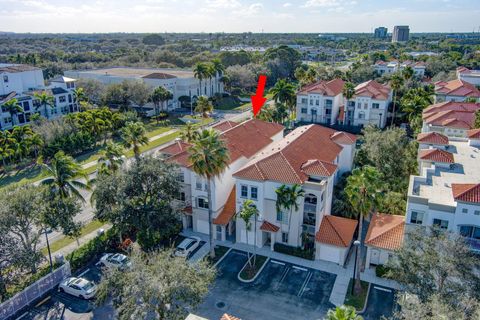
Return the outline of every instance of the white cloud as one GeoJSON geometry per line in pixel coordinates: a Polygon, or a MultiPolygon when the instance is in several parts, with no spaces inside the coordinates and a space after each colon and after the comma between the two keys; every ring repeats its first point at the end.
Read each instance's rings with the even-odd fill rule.
{"type": "Polygon", "coordinates": [[[287,2],[288,3],[284,3],[283,6],[285,8],[290,7],[293,5],[291,3],[287,2]]]}
{"type": "Polygon", "coordinates": [[[259,14],[262,10],[264,7],[262,3],[255,3],[245,7],[241,8],[241,9],[234,12],[234,14],[239,16],[246,17],[254,16],[259,14]]]}
{"type": "Polygon", "coordinates": [[[236,0],[207,0],[206,3],[208,7],[215,8],[237,8],[241,6],[240,2],[239,2],[236,0]]]}

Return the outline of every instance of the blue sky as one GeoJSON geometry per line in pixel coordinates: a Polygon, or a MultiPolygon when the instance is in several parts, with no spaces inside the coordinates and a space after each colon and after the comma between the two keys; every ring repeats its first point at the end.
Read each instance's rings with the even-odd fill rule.
{"type": "Polygon", "coordinates": [[[262,32],[341,32],[371,32],[375,26],[387,26],[390,32],[394,25],[410,25],[411,32],[456,32],[478,30],[480,26],[480,0],[294,0],[151,0],[0,0],[0,30],[20,32],[146,32],[262,32]]]}

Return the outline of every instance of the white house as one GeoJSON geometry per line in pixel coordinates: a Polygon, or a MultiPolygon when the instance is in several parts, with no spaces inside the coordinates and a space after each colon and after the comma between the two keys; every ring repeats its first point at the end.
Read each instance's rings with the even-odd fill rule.
{"type": "Polygon", "coordinates": [[[473,250],[480,250],[480,172],[479,168],[480,156],[478,130],[472,130],[468,132],[469,138],[450,140],[448,148],[419,149],[419,165],[421,169],[419,176],[411,176],[408,191],[406,219],[406,228],[411,228],[417,226],[435,226],[464,236],[471,244],[473,250]]]}
{"type": "Polygon", "coordinates": [[[404,237],[405,217],[398,215],[376,214],[371,219],[365,240],[365,245],[367,249],[366,262],[365,266],[368,268],[373,265],[382,265],[386,263],[390,257],[394,255],[395,250],[399,249],[403,243],[404,237]]]}
{"type": "Polygon", "coordinates": [[[476,86],[480,86],[480,70],[471,70],[467,68],[462,66],[463,67],[458,67],[456,71],[458,79],[464,81],[468,82],[476,86]]]}
{"type": "Polygon", "coordinates": [[[475,118],[475,112],[480,109],[480,103],[472,103],[449,101],[444,101],[446,102],[437,103],[424,109],[422,117],[423,119],[422,132],[426,133],[429,132],[437,132],[449,137],[456,137],[465,138],[468,130],[473,129],[475,118]]]}
{"type": "Polygon", "coordinates": [[[412,68],[415,76],[419,78],[423,78],[425,74],[426,66],[424,62],[418,61],[419,62],[407,61],[401,62],[394,60],[387,62],[379,60],[373,66],[373,67],[378,75],[389,74],[395,73],[395,72],[404,70],[407,66],[412,68]]]}
{"type": "Polygon", "coordinates": [[[296,107],[297,121],[332,125],[336,122],[340,112],[340,108],[343,104],[343,99],[342,90],[344,85],[344,81],[340,79],[336,79],[329,81],[320,81],[302,88],[297,94],[297,102],[296,107]]]}
{"type": "Polygon", "coordinates": [[[0,64],[0,106],[11,99],[16,98],[24,111],[12,116],[2,105],[0,113],[0,129],[10,129],[15,125],[24,125],[29,123],[32,114],[39,113],[44,117],[53,118],[69,113],[78,111],[78,104],[74,101],[73,92],[76,80],[64,77],[59,77],[52,80],[50,86],[45,86],[42,70],[38,68],[26,65],[10,64],[0,64]],[[34,96],[35,93],[40,93],[45,92],[54,97],[54,106],[45,108],[40,106],[38,100],[34,96]]]}
{"type": "MultiPolygon", "coordinates": [[[[317,125],[309,125],[297,128],[282,139],[260,153],[233,175],[236,180],[236,211],[239,212],[243,203],[247,199],[253,200],[259,211],[258,219],[252,222],[253,228],[248,233],[248,243],[261,247],[267,245],[273,249],[276,242],[295,247],[303,245],[305,237],[314,242],[322,221],[323,216],[330,214],[333,188],[338,176],[352,169],[356,136],[317,125]],[[288,210],[277,211],[276,206],[277,196],[276,191],[281,185],[291,186],[298,183],[305,192],[305,196],[298,199],[298,209],[291,214],[288,210]]],[[[343,233],[341,246],[330,245],[336,254],[325,253],[328,243],[323,250],[317,247],[317,253],[323,252],[317,258],[330,256],[337,263],[343,264],[345,251],[349,246],[355,230],[348,227],[343,233]]],[[[241,219],[237,219],[236,226],[236,240],[243,243],[247,243],[247,236],[244,223],[241,219]]],[[[334,225],[338,225],[337,221],[333,221],[334,225]]],[[[323,241],[316,244],[321,245],[323,241]]]]}
{"type": "Polygon", "coordinates": [[[392,99],[392,91],[389,86],[380,84],[373,80],[365,82],[355,87],[355,94],[351,100],[347,100],[346,113],[341,106],[340,114],[338,119],[340,123],[348,125],[365,126],[369,124],[378,126],[380,128],[385,128],[387,120],[388,107],[392,99]]]}
{"type": "Polygon", "coordinates": [[[480,90],[472,84],[461,79],[457,79],[449,81],[441,81],[435,82],[435,102],[438,103],[446,101],[451,101],[464,102],[468,98],[473,98],[480,102],[480,90]]]}
{"type": "MultiPolygon", "coordinates": [[[[178,140],[158,151],[166,158],[166,161],[179,164],[179,180],[182,186],[182,190],[179,199],[185,202],[185,214],[183,218],[184,228],[203,233],[209,234],[208,209],[210,205],[213,211],[213,222],[215,226],[215,238],[219,240],[225,240],[235,235],[235,223],[232,219],[237,211],[234,204],[235,198],[235,183],[232,174],[241,168],[256,154],[265,149],[273,143],[282,140],[284,127],[278,124],[265,122],[254,119],[235,125],[232,121],[227,124],[221,123],[213,128],[222,131],[221,136],[226,143],[230,154],[230,161],[229,166],[221,176],[213,180],[211,184],[212,198],[212,204],[208,204],[207,184],[206,180],[194,173],[188,160],[189,154],[189,144],[178,140]]],[[[255,193],[255,189],[250,189],[250,193],[255,193]]]]}
{"type": "Polygon", "coordinates": [[[180,107],[179,97],[186,96],[194,100],[200,95],[212,96],[216,93],[223,93],[223,84],[220,80],[221,76],[219,73],[211,79],[203,79],[201,82],[201,88],[199,79],[195,78],[193,71],[182,69],[173,69],[165,68],[161,69],[147,68],[114,67],[112,68],[86,70],[75,70],[65,71],[65,75],[77,79],[82,78],[95,79],[105,84],[120,83],[125,80],[140,80],[154,88],[162,86],[173,93],[173,99],[167,102],[167,109],[170,110],[180,107]]]}

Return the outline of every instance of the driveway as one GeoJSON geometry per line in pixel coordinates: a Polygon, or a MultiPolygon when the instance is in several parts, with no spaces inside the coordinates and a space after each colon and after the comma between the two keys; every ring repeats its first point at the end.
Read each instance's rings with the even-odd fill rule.
{"type": "Polygon", "coordinates": [[[395,297],[396,291],[392,289],[372,284],[368,298],[367,307],[363,315],[365,320],[375,320],[380,319],[383,317],[388,318],[392,316],[395,305],[395,297]]]}
{"type": "Polygon", "coordinates": [[[328,302],[333,285],[335,281],[336,275],[312,269],[301,267],[277,260],[270,260],[255,281],[247,284],[239,281],[237,275],[247,260],[246,253],[240,251],[232,250],[218,266],[218,276],[207,297],[204,302],[194,313],[210,319],[219,319],[223,313],[228,313],[244,320],[255,319],[321,319],[333,305],[328,302]]]}

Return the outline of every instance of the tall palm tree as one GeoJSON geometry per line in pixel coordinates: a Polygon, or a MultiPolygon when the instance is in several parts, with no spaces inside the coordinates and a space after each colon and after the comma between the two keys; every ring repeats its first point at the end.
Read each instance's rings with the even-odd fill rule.
{"type": "Polygon", "coordinates": [[[180,137],[184,142],[191,143],[197,138],[199,133],[198,131],[190,121],[189,120],[182,131],[181,130],[180,137]]]}
{"type": "Polygon", "coordinates": [[[197,100],[197,104],[195,108],[195,112],[200,113],[201,113],[203,118],[208,118],[210,112],[211,113],[213,110],[213,106],[208,97],[204,96],[200,96],[197,100]]]}
{"type": "Polygon", "coordinates": [[[108,174],[117,172],[123,163],[123,148],[120,144],[109,142],[101,152],[101,155],[98,161],[101,165],[100,166],[100,172],[108,174]]]}
{"type": "Polygon", "coordinates": [[[220,80],[222,77],[225,70],[225,68],[220,59],[217,58],[212,60],[212,64],[215,71],[216,87],[217,92],[220,92],[220,80]]]}
{"type": "Polygon", "coordinates": [[[410,66],[406,66],[401,72],[403,77],[405,81],[408,81],[412,79],[414,75],[414,69],[410,66]]]}
{"type": "Polygon", "coordinates": [[[284,79],[280,79],[270,90],[269,92],[273,95],[273,99],[276,103],[280,103],[284,104],[288,107],[290,114],[289,118],[292,119],[294,115],[294,110],[296,98],[296,91],[295,86],[284,79]]]}
{"type": "Polygon", "coordinates": [[[203,129],[198,135],[189,149],[189,161],[192,165],[193,171],[198,175],[205,178],[207,181],[208,207],[208,214],[210,242],[210,255],[213,259],[215,257],[212,220],[212,201],[211,186],[212,180],[220,176],[225,171],[228,166],[230,159],[229,151],[225,143],[221,138],[219,133],[213,129],[203,129]]]}
{"type": "Polygon", "coordinates": [[[363,239],[362,235],[363,227],[363,219],[375,210],[381,203],[382,192],[381,189],[382,184],[380,171],[379,173],[376,168],[370,166],[363,166],[365,167],[353,169],[352,173],[347,179],[347,183],[345,189],[345,193],[348,201],[354,210],[359,220],[358,239],[360,242],[360,254],[357,255],[357,266],[359,266],[356,271],[355,291],[358,295],[362,290],[360,280],[360,261],[362,256],[363,246],[363,239]]]}
{"type": "Polygon", "coordinates": [[[9,131],[1,131],[0,129],[0,156],[2,160],[3,167],[7,166],[6,165],[6,159],[10,158],[15,152],[14,148],[13,150],[13,145],[14,145],[16,141],[15,139],[9,131]]]}
{"type": "MultiPolygon", "coordinates": [[[[277,212],[283,212],[283,210],[289,211],[288,218],[288,234],[290,234],[291,224],[291,220],[293,213],[299,210],[298,198],[303,197],[305,193],[299,184],[295,184],[290,187],[286,185],[282,185],[275,190],[277,196],[276,207],[277,212]]],[[[282,220],[283,223],[283,217],[282,220]]]]}
{"type": "Polygon", "coordinates": [[[141,122],[129,122],[125,127],[121,129],[121,135],[123,142],[123,146],[126,148],[133,148],[134,155],[136,160],[138,161],[140,156],[140,146],[148,144],[148,138],[146,135],[146,130],[144,126],[141,122]]]}
{"type": "Polygon", "coordinates": [[[23,157],[29,153],[31,147],[30,142],[28,138],[34,134],[34,133],[28,124],[27,126],[15,127],[12,131],[12,136],[15,140],[14,146],[15,154],[20,157],[18,158],[22,161],[23,157]]]}
{"type": "Polygon", "coordinates": [[[155,114],[158,115],[157,109],[162,103],[162,112],[164,108],[164,102],[165,102],[173,98],[173,94],[163,86],[159,86],[161,87],[157,87],[152,93],[150,97],[155,106],[155,114]]]}
{"type": "Polygon", "coordinates": [[[49,186],[52,192],[60,195],[61,198],[73,197],[80,199],[83,203],[85,200],[78,189],[91,190],[88,181],[88,175],[83,170],[80,164],[77,163],[71,156],[67,155],[62,151],[58,151],[55,155],[50,164],[45,164],[41,158],[37,161],[42,167],[43,170],[49,177],[43,180],[41,184],[49,186]],[[86,183],[76,180],[77,177],[82,177],[88,182],[86,183]]]}
{"type": "Polygon", "coordinates": [[[210,96],[213,96],[213,91],[214,93],[212,82],[212,78],[216,77],[216,72],[215,68],[213,64],[207,64],[207,67],[206,74],[209,80],[209,86],[210,96]]]}
{"type": "Polygon", "coordinates": [[[194,74],[194,77],[198,79],[200,88],[199,91],[199,96],[205,94],[202,89],[202,80],[207,78],[207,66],[205,63],[201,62],[196,64],[193,70],[194,74]]]}
{"type": "MultiPolygon", "coordinates": [[[[47,107],[54,108],[55,104],[55,98],[44,91],[41,93],[35,93],[34,95],[35,99],[37,99],[39,103],[39,106],[43,106],[44,110],[44,115],[48,120],[49,118],[49,114],[47,108],[47,107]]],[[[37,106],[35,111],[39,111],[37,106]]]]}
{"type": "MultiPolygon", "coordinates": [[[[256,234],[257,230],[256,221],[257,223],[258,210],[255,205],[255,204],[252,200],[248,199],[243,202],[242,207],[238,215],[245,223],[245,230],[247,246],[249,245],[248,234],[252,228],[252,223],[251,219],[254,218],[255,224],[254,226],[255,238],[254,248],[256,248],[256,234]]],[[[248,250],[247,252],[247,257],[249,265],[252,268],[251,258],[248,250]]],[[[254,254],[254,260],[255,258],[255,252],[254,254]]]]}
{"type": "Polygon", "coordinates": [[[355,308],[350,306],[343,305],[337,307],[333,309],[328,310],[325,320],[363,320],[363,317],[360,316],[356,314],[356,312],[355,308]]]}
{"type": "Polygon", "coordinates": [[[402,77],[399,73],[395,73],[394,75],[393,73],[390,83],[391,87],[394,93],[393,100],[393,104],[392,117],[391,126],[395,125],[394,124],[396,112],[396,99],[398,92],[398,91],[402,86],[404,81],[402,77]]]}
{"type": "Polygon", "coordinates": [[[14,126],[16,125],[16,121],[15,120],[17,116],[18,113],[22,113],[24,111],[23,109],[16,98],[13,98],[4,103],[2,107],[5,111],[9,113],[12,119],[12,126],[14,126]]]}

